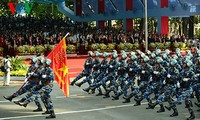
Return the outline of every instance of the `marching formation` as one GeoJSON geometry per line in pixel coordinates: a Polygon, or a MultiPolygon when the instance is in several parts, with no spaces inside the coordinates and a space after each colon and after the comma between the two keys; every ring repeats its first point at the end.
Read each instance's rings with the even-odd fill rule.
{"type": "Polygon", "coordinates": [[[30,102],[34,101],[38,108],[35,110],[32,111],[34,112],[43,111],[39,100],[40,97],[46,109],[47,110],[43,113],[41,114],[51,114],[45,118],[47,118],[47,119],[51,118],[55,118],[56,116],[54,112],[52,101],[50,95],[51,92],[53,87],[54,76],[53,71],[50,67],[51,63],[51,60],[42,56],[38,56],[40,57],[32,57],[31,60],[31,65],[28,70],[26,76],[24,83],[16,92],[9,96],[2,96],[7,100],[12,101],[13,99],[14,98],[19,96],[25,93],[27,93],[23,98],[18,101],[14,101],[15,104],[26,107],[30,102]]]}
{"type": "Polygon", "coordinates": [[[92,93],[94,94],[97,89],[98,93],[97,96],[103,95],[103,98],[109,98],[112,91],[112,100],[118,100],[123,94],[124,103],[129,103],[133,97],[136,102],[134,106],[138,106],[141,105],[141,101],[145,99],[148,101],[148,105],[146,109],[154,109],[156,105],[160,105],[160,109],[156,113],[165,112],[166,108],[168,110],[174,110],[170,117],[178,116],[178,111],[176,106],[180,104],[184,101],[185,107],[189,111],[190,117],[186,120],[191,120],[195,119],[195,115],[193,109],[192,110],[193,105],[191,99],[195,97],[197,100],[196,105],[200,107],[200,66],[200,50],[196,48],[193,55],[190,50],[187,50],[185,56],[182,56],[181,52],[179,48],[177,48],[174,55],[170,55],[170,50],[161,51],[160,49],[156,49],[154,52],[148,51],[144,53],[139,50],[135,52],[131,52],[127,54],[125,51],[121,51],[121,56],[119,59],[116,49],[111,53],[111,57],[109,61],[109,54],[105,52],[101,53],[97,51],[93,52],[89,51],[89,58],[87,58],[84,65],[84,69],[71,83],[72,87],[74,84],[80,87],[87,82],[89,84],[88,88],[82,89],[88,93],[92,93]],[[83,78],[86,77],[80,82],[76,82],[83,78]],[[102,54],[102,59],[99,58],[102,54]]]}

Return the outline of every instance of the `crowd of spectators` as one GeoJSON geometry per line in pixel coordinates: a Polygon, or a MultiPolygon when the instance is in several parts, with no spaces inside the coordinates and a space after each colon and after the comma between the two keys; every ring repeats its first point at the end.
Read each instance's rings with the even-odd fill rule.
{"type": "MultiPolygon", "coordinates": [[[[128,32],[123,30],[111,28],[106,28],[102,30],[98,30],[98,29],[87,26],[87,24],[74,23],[68,19],[64,19],[42,18],[21,17],[7,16],[0,16],[0,47],[4,47],[4,53],[12,55],[15,46],[29,45],[32,46],[49,44],[52,45],[57,44],[67,32],[71,33],[66,40],[67,44],[71,44],[75,45],[79,44],[79,46],[83,46],[87,41],[88,45],[95,43],[105,43],[103,44],[113,43],[118,44],[127,42],[132,43],[139,42],[139,44],[144,44],[144,34],[138,31],[133,30],[128,32]]],[[[153,34],[149,33],[148,39],[148,43],[155,42],[185,42],[187,41],[185,36],[173,35],[172,36],[164,35],[153,34]]],[[[78,53],[84,54],[82,49],[77,48],[78,53]]]]}

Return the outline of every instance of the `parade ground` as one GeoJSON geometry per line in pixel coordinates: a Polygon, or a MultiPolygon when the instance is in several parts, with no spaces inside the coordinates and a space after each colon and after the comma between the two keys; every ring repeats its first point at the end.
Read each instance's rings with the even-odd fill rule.
{"type": "MultiPolygon", "coordinates": [[[[101,96],[95,96],[95,94],[89,94],[81,90],[89,85],[85,84],[80,87],[74,86],[70,86],[70,97],[65,97],[59,87],[55,81],[53,91],[51,93],[57,120],[184,120],[190,116],[188,111],[183,104],[177,106],[179,112],[179,116],[173,117],[169,115],[173,113],[172,109],[171,111],[166,110],[166,111],[162,113],[158,113],[155,111],[159,110],[159,105],[154,108],[156,109],[146,109],[147,105],[146,100],[143,100],[141,106],[132,106],[136,103],[132,98],[130,103],[122,103],[123,100],[122,95],[119,100],[113,101],[111,97],[106,99],[101,96]]],[[[23,80],[11,80],[10,86],[6,87],[2,86],[2,79],[0,82],[0,120],[44,120],[46,116],[41,114],[42,112],[31,112],[37,107],[33,102],[29,104],[26,108],[17,105],[12,102],[8,101],[3,98],[4,95],[10,95],[17,90],[23,84],[23,80]]],[[[68,59],[69,73],[71,77],[71,82],[76,74],[81,71],[85,58],[75,58],[73,59],[68,59]]],[[[197,111],[198,108],[194,105],[193,108],[196,116],[196,120],[200,120],[200,115],[197,111]]],[[[23,96],[17,97],[12,101],[18,100],[23,96]]],[[[192,99],[193,103],[196,102],[196,98],[192,99]]],[[[45,111],[44,105],[43,107],[43,112],[45,111]]],[[[168,103],[164,103],[164,105],[168,105],[168,103]]]]}

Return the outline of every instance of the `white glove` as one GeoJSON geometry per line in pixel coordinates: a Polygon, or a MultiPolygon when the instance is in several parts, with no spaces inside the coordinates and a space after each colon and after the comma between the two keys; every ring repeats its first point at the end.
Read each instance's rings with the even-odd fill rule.
{"type": "Polygon", "coordinates": [[[143,69],[142,71],[143,75],[145,72],[143,69]]]}
{"type": "Polygon", "coordinates": [[[164,86],[166,83],[165,79],[163,82],[164,86]]]}
{"type": "Polygon", "coordinates": [[[157,71],[152,72],[155,74],[156,74],[160,73],[157,71]]]}
{"type": "Polygon", "coordinates": [[[172,76],[169,74],[166,76],[169,78],[172,76]]]}
{"type": "Polygon", "coordinates": [[[184,78],[183,81],[188,81],[190,79],[188,78],[184,78]]]}
{"type": "Polygon", "coordinates": [[[43,83],[40,81],[39,84],[40,85],[43,83]]]}
{"type": "Polygon", "coordinates": [[[33,72],[27,74],[30,76],[31,76],[35,73],[33,72]]]}
{"type": "Polygon", "coordinates": [[[112,64],[111,66],[110,64],[110,68],[113,68],[112,64]]]}
{"type": "Polygon", "coordinates": [[[132,71],[134,69],[130,68],[129,67],[129,71],[132,71]]]}
{"type": "Polygon", "coordinates": [[[177,87],[180,88],[180,84],[181,83],[177,82],[177,87]]]}
{"type": "Polygon", "coordinates": [[[46,78],[46,75],[42,75],[42,78],[46,78]]]}
{"type": "Polygon", "coordinates": [[[194,77],[198,77],[200,74],[195,74],[194,77]]]}
{"type": "Polygon", "coordinates": [[[24,82],[27,82],[28,78],[25,78],[24,82]]]}
{"type": "Polygon", "coordinates": [[[87,65],[89,65],[88,61],[86,64],[87,65]]]}

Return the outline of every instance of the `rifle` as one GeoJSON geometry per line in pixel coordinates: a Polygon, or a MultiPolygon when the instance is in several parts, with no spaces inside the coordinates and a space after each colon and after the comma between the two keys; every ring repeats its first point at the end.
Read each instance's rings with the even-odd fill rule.
{"type": "MultiPolygon", "coordinates": [[[[13,95],[15,95],[27,84],[29,80],[32,75],[28,75],[25,79],[23,84],[21,86],[13,95]]],[[[35,73],[37,71],[38,67],[32,72],[35,73]]]]}

